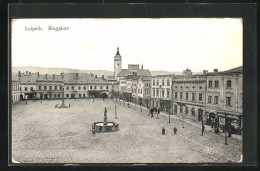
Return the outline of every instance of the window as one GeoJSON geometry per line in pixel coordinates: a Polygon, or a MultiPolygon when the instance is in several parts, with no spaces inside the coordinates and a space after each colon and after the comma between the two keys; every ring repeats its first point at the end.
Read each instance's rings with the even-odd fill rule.
{"type": "Polygon", "coordinates": [[[52,98],[52,94],[49,94],[49,97],[52,98]]]}
{"type": "Polygon", "coordinates": [[[177,88],[177,86],[174,87],[177,88]]]}
{"type": "Polygon", "coordinates": [[[109,86],[106,86],[106,89],[109,89],[109,86]]]}
{"type": "Polygon", "coordinates": [[[100,86],[101,91],[102,90],[102,86],[100,86]]]}
{"type": "Polygon", "coordinates": [[[208,103],[211,103],[212,96],[208,96],[208,103]]]}
{"type": "Polygon", "coordinates": [[[33,87],[30,87],[30,91],[33,91],[33,87]]]}
{"type": "Polygon", "coordinates": [[[231,106],[231,97],[226,97],[226,104],[227,106],[231,106]]]}
{"type": "Polygon", "coordinates": [[[47,90],[47,86],[44,86],[44,90],[47,90]]]}
{"type": "Polygon", "coordinates": [[[60,98],[60,94],[58,94],[58,98],[60,98]]]}
{"type": "Polygon", "coordinates": [[[142,93],[142,88],[141,90],[141,95],[142,93]]]}
{"type": "Polygon", "coordinates": [[[180,113],[183,113],[183,106],[180,106],[180,113]]]}
{"type": "Polygon", "coordinates": [[[57,90],[57,86],[55,86],[55,90],[57,90]]]}
{"type": "Polygon", "coordinates": [[[92,86],[90,86],[91,91],[92,90],[92,86]]]}
{"type": "Polygon", "coordinates": [[[94,89],[96,89],[96,86],[94,86],[94,89]]]}
{"type": "Polygon", "coordinates": [[[186,94],[186,100],[190,99],[189,98],[189,94],[187,92],[186,94]]]}
{"type": "Polygon", "coordinates": [[[169,98],[170,91],[168,89],[167,92],[167,98],[169,98]]]}
{"type": "Polygon", "coordinates": [[[201,85],[199,88],[200,89],[202,89],[201,85]]]}
{"type": "Polygon", "coordinates": [[[79,94],[79,97],[81,97],[81,94],[79,94]]]}
{"type": "Polygon", "coordinates": [[[155,89],[153,87],[153,96],[155,96],[155,89]]]}
{"type": "Polygon", "coordinates": [[[180,99],[183,99],[183,92],[180,92],[180,99]]]}
{"type": "Polygon", "coordinates": [[[21,92],[21,88],[20,86],[20,90],[21,92]]]}
{"type": "Polygon", "coordinates": [[[162,99],[164,96],[164,90],[162,90],[162,99]]]}
{"type": "Polygon", "coordinates": [[[214,104],[218,104],[218,96],[215,96],[214,99],[214,104]]]}
{"type": "Polygon", "coordinates": [[[177,92],[175,92],[175,99],[177,99],[177,92]]]}
{"type": "Polygon", "coordinates": [[[74,86],[70,87],[73,89],[71,90],[74,90],[74,86]]]}
{"type": "Polygon", "coordinates": [[[195,93],[192,93],[192,101],[195,101],[195,93]]]}
{"type": "Polygon", "coordinates": [[[157,87],[159,84],[159,80],[157,80],[157,87]]]}
{"type": "Polygon", "coordinates": [[[38,89],[41,90],[41,86],[38,86],[38,89]]]}
{"type": "Polygon", "coordinates": [[[192,88],[194,89],[196,87],[193,86],[192,88]]]}
{"type": "Polygon", "coordinates": [[[69,97],[69,94],[66,94],[66,97],[69,97]]]}
{"type": "Polygon", "coordinates": [[[174,112],[176,115],[177,111],[177,105],[174,105],[174,112]]]}
{"type": "Polygon", "coordinates": [[[54,98],[56,98],[56,94],[54,94],[54,98]]]}
{"type": "Polygon", "coordinates": [[[85,94],[83,94],[83,97],[85,97],[85,94]]]}
{"type": "Polygon", "coordinates": [[[191,110],[192,112],[192,116],[195,116],[195,109],[193,108],[191,110]]]}
{"type": "Polygon", "coordinates": [[[170,81],[171,80],[167,79],[167,86],[170,86],[170,81]]]}
{"type": "Polygon", "coordinates": [[[209,84],[209,88],[212,88],[212,81],[211,80],[207,83],[209,84]]]}
{"type": "Polygon", "coordinates": [[[155,86],[155,80],[153,80],[153,86],[155,86]]]}
{"type": "Polygon", "coordinates": [[[188,115],[188,107],[186,107],[185,114],[188,115]]]}
{"type": "Polygon", "coordinates": [[[199,101],[202,101],[202,94],[200,92],[199,97],[199,101]]]}
{"type": "Polygon", "coordinates": [[[156,95],[158,98],[159,93],[159,89],[157,87],[156,91],[156,95]]]}
{"type": "Polygon", "coordinates": [[[25,87],[25,91],[28,91],[28,89],[29,88],[25,87]]]}
{"type": "Polygon", "coordinates": [[[82,87],[78,86],[78,90],[81,90],[81,88],[82,87]]]}
{"type": "Polygon", "coordinates": [[[66,89],[69,90],[69,86],[67,86],[66,89]]]}
{"type": "Polygon", "coordinates": [[[186,86],[187,90],[189,87],[190,86],[186,86]]]}
{"type": "Polygon", "coordinates": [[[231,88],[231,80],[227,80],[227,88],[231,88]]]}
{"type": "Polygon", "coordinates": [[[60,90],[62,90],[62,86],[60,86],[60,90]]]}
{"type": "Polygon", "coordinates": [[[49,86],[49,90],[52,90],[52,86],[49,86]]]}
{"type": "Polygon", "coordinates": [[[164,86],[164,78],[162,81],[162,85],[164,86]]]}
{"type": "Polygon", "coordinates": [[[218,88],[219,86],[219,81],[217,80],[215,80],[215,88],[218,88]]]}

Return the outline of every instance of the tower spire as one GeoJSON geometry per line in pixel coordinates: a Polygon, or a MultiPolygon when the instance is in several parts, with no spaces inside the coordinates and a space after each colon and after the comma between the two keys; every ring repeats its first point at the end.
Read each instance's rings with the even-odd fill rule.
{"type": "Polygon", "coordinates": [[[119,51],[119,47],[117,47],[117,51],[116,55],[120,55],[119,51]]]}

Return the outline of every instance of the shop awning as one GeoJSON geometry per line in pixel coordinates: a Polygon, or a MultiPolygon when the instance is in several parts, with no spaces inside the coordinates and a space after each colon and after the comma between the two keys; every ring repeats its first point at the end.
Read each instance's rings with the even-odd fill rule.
{"type": "Polygon", "coordinates": [[[219,110],[221,111],[217,111],[218,116],[223,117],[231,118],[236,119],[238,119],[243,115],[240,113],[229,111],[219,110]]]}

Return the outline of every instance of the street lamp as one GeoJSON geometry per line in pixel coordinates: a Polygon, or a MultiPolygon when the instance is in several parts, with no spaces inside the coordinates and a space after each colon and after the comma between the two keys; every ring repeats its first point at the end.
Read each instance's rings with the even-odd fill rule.
{"type": "Polygon", "coordinates": [[[226,114],[225,115],[225,143],[223,144],[228,145],[227,140],[227,127],[226,114]]]}
{"type": "Polygon", "coordinates": [[[183,110],[183,106],[179,106],[182,108],[182,126],[184,129],[184,119],[183,110]]]}

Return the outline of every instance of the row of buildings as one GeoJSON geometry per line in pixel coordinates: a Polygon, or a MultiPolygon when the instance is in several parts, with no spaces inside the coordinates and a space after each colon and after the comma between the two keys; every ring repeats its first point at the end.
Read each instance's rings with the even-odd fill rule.
{"type": "Polygon", "coordinates": [[[14,73],[12,77],[13,78],[12,85],[12,102],[15,103],[25,99],[61,99],[63,91],[64,89],[64,98],[77,98],[98,97],[104,97],[111,96],[112,88],[112,82],[104,78],[104,76],[98,78],[97,75],[84,73],[62,73],[59,75],[47,75],[49,74],[40,75],[40,73],[32,73],[27,71],[26,73],[19,72],[17,76],[14,73]]]}
{"type": "Polygon", "coordinates": [[[13,74],[12,90],[12,99],[14,103],[23,99],[61,99],[63,88],[65,98],[111,97],[114,98],[119,98],[124,100],[151,108],[155,107],[168,114],[179,115],[197,122],[203,121],[207,124],[214,124],[218,127],[229,124],[234,126],[235,129],[239,130],[243,127],[242,123],[243,103],[243,66],[220,72],[216,69],[212,72],[204,71],[200,74],[193,74],[190,69],[184,70],[182,74],[177,75],[173,74],[167,75],[160,75],[152,76],[149,70],[141,66],[134,64],[129,64],[127,69],[122,69],[122,57],[119,52],[119,48],[117,48],[117,52],[114,58],[114,76],[104,77],[97,77],[97,75],[84,73],[62,73],[59,75],[40,75],[40,73],[32,73],[28,72],[24,73],[13,74]]]}

